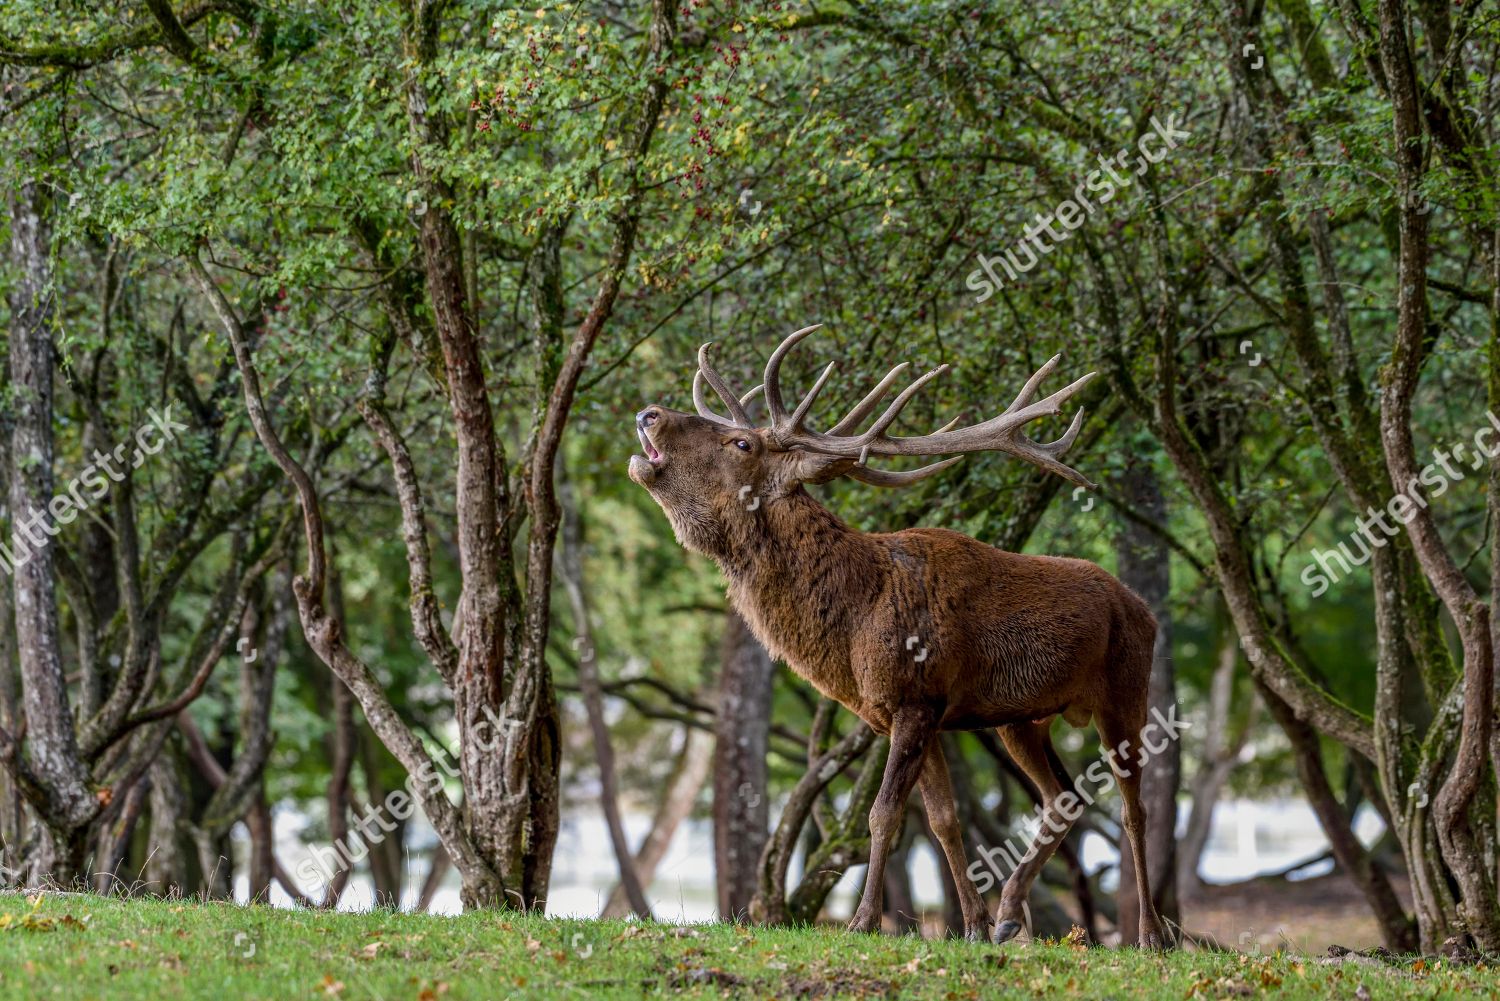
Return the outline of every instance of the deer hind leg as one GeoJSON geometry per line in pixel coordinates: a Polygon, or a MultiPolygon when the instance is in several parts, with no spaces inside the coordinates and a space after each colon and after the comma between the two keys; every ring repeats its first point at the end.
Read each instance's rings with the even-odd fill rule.
{"type": "Polygon", "coordinates": [[[1048,722],[1026,722],[999,727],[998,732],[1009,754],[1036,786],[1042,798],[1041,823],[1036,838],[1005,883],[994,938],[996,944],[1003,943],[1016,935],[1022,927],[1023,908],[1033,882],[1083,810],[1075,795],[1071,803],[1063,797],[1065,775],[1060,776],[1054,768],[1055,753],[1051,751],[1048,722]]]}
{"type": "Polygon", "coordinates": [[[890,749],[880,788],[870,812],[870,857],[862,898],[847,929],[857,932],[874,932],[880,928],[885,870],[891,844],[899,829],[905,805],[923,771],[928,748],[933,742],[936,730],[936,714],[925,708],[900,710],[890,721],[890,749]]]}
{"type": "Polygon", "coordinates": [[[968,875],[965,848],[950,777],[941,743],[934,738],[929,747],[920,781],[920,786],[930,825],[940,844],[959,896],[963,917],[965,938],[970,941],[985,941],[988,937],[991,921],[986,904],[968,875]]]}
{"type": "Polygon", "coordinates": [[[1100,711],[1097,717],[1097,726],[1106,747],[1114,752],[1108,756],[1121,791],[1122,803],[1122,824],[1132,853],[1140,908],[1138,945],[1143,948],[1161,950],[1165,941],[1151,890],[1146,849],[1146,814],[1140,797],[1140,778],[1143,761],[1141,750],[1141,732],[1147,718],[1144,697],[1100,711]]]}

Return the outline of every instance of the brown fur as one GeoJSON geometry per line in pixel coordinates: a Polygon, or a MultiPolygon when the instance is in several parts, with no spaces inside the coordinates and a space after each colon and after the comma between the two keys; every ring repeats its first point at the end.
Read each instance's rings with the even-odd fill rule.
{"type": "MultiPolygon", "coordinates": [[[[728,579],[729,597],[767,649],[821,691],[892,739],[890,762],[871,816],[872,855],[865,893],[850,928],[867,931],[879,926],[883,861],[907,797],[916,783],[945,828],[937,832],[961,894],[967,934],[977,938],[989,924],[988,914],[964,868],[964,851],[936,732],[998,727],[1007,747],[1042,790],[1048,811],[1062,788],[1048,761],[1047,720],[1059,714],[1078,727],[1095,718],[1108,747],[1137,742],[1143,724],[1156,624],[1145,602],[1104,570],[1083,560],[1007,553],[950,530],[917,528],[894,533],[864,533],[850,528],[810,496],[802,484],[825,481],[849,471],[852,460],[772,447],[765,432],[733,428],[653,405],[638,415],[638,426],[660,458],[632,457],[630,473],[662,505],[681,543],[716,560],[728,579]]],[[[1025,895],[1054,844],[1039,845],[1005,885],[997,941],[1016,933],[1025,895]]],[[[1137,873],[1145,873],[1137,776],[1119,777],[1137,873]]],[[[1142,889],[1141,944],[1160,945],[1160,928],[1147,887],[1142,889]]]]}

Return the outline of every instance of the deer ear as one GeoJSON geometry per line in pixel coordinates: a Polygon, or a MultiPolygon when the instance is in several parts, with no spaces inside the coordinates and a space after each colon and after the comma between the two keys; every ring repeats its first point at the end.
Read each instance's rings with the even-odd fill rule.
{"type": "Polygon", "coordinates": [[[822,484],[845,475],[857,465],[857,461],[847,457],[825,455],[817,453],[798,450],[788,453],[791,465],[790,476],[798,482],[806,484],[822,484]]]}

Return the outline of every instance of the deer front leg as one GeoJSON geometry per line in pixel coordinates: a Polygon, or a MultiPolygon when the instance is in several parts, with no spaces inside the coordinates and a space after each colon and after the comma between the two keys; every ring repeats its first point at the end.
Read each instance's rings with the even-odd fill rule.
{"type": "Polygon", "coordinates": [[[891,717],[890,749],[880,788],[870,813],[871,848],[863,895],[848,929],[855,932],[879,931],[882,915],[882,894],[886,863],[892,842],[899,828],[905,804],[923,771],[927,750],[935,734],[935,713],[925,708],[904,708],[891,717]]]}
{"type": "Polygon", "coordinates": [[[927,753],[920,783],[929,823],[942,848],[959,897],[964,923],[964,934],[967,941],[980,942],[988,941],[991,921],[986,904],[968,873],[965,847],[949,774],[941,742],[933,738],[927,753]]]}
{"type": "Polygon", "coordinates": [[[1012,938],[1022,929],[1024,905],[1034,880],[1066,835],[1077,815],[1061,808],[1059,800],[1065,790],[1062,781],[1053,767],[1048,721],[1014,724],[1000,727],[998,731],[1006,750],[1036,786],[1042,798],[1041,824],[1033,843],[1005,882],[994,934],[994,943],[999,944],[1012,938]]]}

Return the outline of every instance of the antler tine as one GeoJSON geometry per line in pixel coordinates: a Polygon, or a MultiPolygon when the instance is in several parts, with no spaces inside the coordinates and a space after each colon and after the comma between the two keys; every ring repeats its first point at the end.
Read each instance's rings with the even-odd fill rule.
{"type": "Polygon", "coordinates": [[[861,444],[871,444],[882,439],[886,428],[894,421],[910,400],[926,383],[948,371],[951,366],[942,364],[912,382],[888,407],[865,434],[858,439],[861,444]]]}
{"type": "Polygon", "coordinates": [[[837,367],[837,361],[830,361],[813,386],[800,402],[791,417],[789,427],[794,430],[800,428],[813,402],[822,390],[830,377],[837,367]]]}
{"type": "Polygon", "coordinates": [[[874,389],[827,433],[833,437],[845,434],[857,427],[874,409],[889,391],[891,387],[910,366],[909,362],[902,362],[893,367],[874,389]]]}
{"type": "Polygon", "coordinates": [[[714,342],[708,342],[701,346],[698,354],[699,368],[694,380],[694,400],[700,415],[723,422],[705,406],[698,375],[711,386],[729,411],[731,416],[731,423],[738,427],[749,429],[753,426],[738,395],[728,385],[713,367],[709,360],[709,351],[714,342]]]}
{"type": "Polygon", "coordinates": [[[863,466],[857,466],[846,474],[851,478],[872,485],[886,487],[898,487],[905,486],[938,473],[962,461],[964,456],[956,456],[909,471],[897,471],[873,469],[863,466]]]}
{"type": "Polygon", "coordinates": [[[779,380],[779,371],[782,361],[794,346],[811,333],[821,328],[822,324],[815,324],[800,329],[787,336],[775,350],[768,360],[764,372],[764,389],[770,422],[773,428],[782,428],[785,424],[788,415],[781,396],[779,380]]]}
{"type": "Polygon", "coordinates": [[[1081,429],[1085,413],[1084,409],[1080,408],[1075,414],[1067,431],[1059,438],[1049,443],[1037,443],[1038,447],[1044,449],[1053,455],[1060,456],[1070,448],[1076,439],[1081,429]]]}
{"type": "Polygon", "coordinates": [[[695,371],[693,383],[693,398],[696,411],[700,416],[728,427],[736,426],[732,420],[717,413],[708,405],[704,390],[707,383],[702,371],[695,371]]]}
{"type": "Polygon", "coordinates": [[[1042,382],[1055,368],[1060,361],[1062,354],[1056,354],[1051,358],[1029,378],[1005,412],[1014,412],[1029,404],[1033,395],[1042,382]]]}
{"type": "Polygon", "coordinates": [[[706,381],[701,370],[695,370],[693,381],[692,393],[696,411],[702,417],[724,423],[728,423],[725,419],[713,411],[708,405],[704,389],[706,381]]]}
{"type": "Polygon", "coordinates": [[[1091,372],[1037,402],[1018,407],[1020,397],[993,421],[1000,421],[1003,417],[1007,422],[1007,426],[1018,426],[1042,416],[1061,414],[1061,404],[1068,399],[1098,374],[1091,372]]]}

